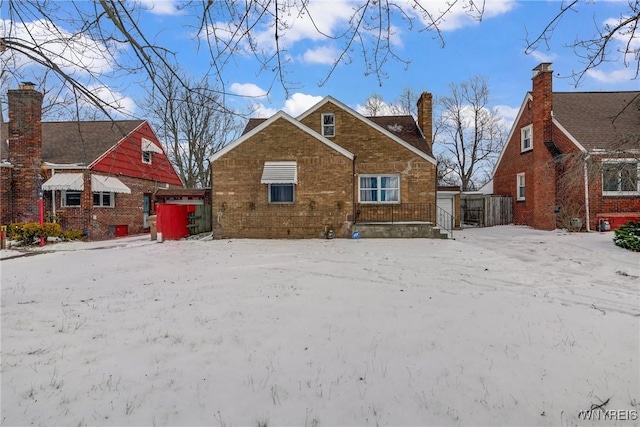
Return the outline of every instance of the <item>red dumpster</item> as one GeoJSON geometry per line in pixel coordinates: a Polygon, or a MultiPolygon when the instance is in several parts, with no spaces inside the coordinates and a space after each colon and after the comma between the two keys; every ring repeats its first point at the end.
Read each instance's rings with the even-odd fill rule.
{"type": "MultiPolygon", "coordinates": [[[[188,209],[188,205],[164,204],[158,204],[156,209],[157,219],[157,230],[158,236],[162,235],[162,240],[178,240],[188,236],[189,234],[189,230],[187,226],[189,222],[188,209]]],[[[159,236],[157,240],[161,240],[159,236]]]]}

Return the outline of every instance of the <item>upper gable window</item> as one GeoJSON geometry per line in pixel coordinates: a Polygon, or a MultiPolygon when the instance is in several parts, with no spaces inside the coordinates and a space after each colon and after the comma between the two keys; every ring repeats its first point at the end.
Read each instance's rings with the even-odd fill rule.
{"type": "Polygon", "coordinates": [[[322,135],[326,137],[331,137],[335,136],[335,115],[332,113],[326,113],[322,115],[322,135]]]}
{"type": "Polygon", "coordinates": [[[532,150],[532,125],[530,125],[523,128],[521,128],[521,152],[525,152],[531,150],[532,150]]]}
{"type": "Polygon", "coordinates": [[[152,164],[152,152],[150,151],[142,151],[142,162],[146,164],[152,164]]]}

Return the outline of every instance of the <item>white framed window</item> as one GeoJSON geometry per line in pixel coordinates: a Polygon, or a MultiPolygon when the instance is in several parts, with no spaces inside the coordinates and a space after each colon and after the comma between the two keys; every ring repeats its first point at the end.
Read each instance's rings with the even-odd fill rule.
{"type": "Polygon", "coordinates": [[[114,192],[93,192],[93,207],[114,207],[115,197],[114,192]]]}
{"type": "Polygon", "coordinates": [[[532,150],[532,144],[533,140],[532,137],[533,129],[532,125],[530,125],[525,127],[521,128],[521,152],[525,152],[531,150],[532,150]]]}
{"type": "Polygon", "coordinates": [[[325,113],[321,115],[322,119],[322,135],[326,137],[331,137],[335,136],[335,115],[332,113],[325,113]]]}
{"type": "Polygon", "coordinates": [[[82,191],[76,191],[62,190],[62,195],[61,199],[62,207],[81,207],[81,199],[82,191]]]}
{"type": "Polygon", "coordinates": [[[290,204],[294,203],[295,199],[295,184],[291,183],[287,184],[269,184],[269,204],[290,204]]]}
{"type": "Polygon", "coordinates": [[[400,175],[359,175],[359,201],[362,203],[400,203],[400,175]]]}
{"type": "Polygon", "coordinates": [[[524,201],[525,199],[525,173],[521,173],[517,174],[517,189],[516,187],[517,193],[516,191],[518,201],[524,201]]]}
{"type": "Polygon", "coordinates": [[[142,162],[146,164],[152,164],[152,152],[150,151],[142,151],[142,162]]]}
{"type": "Polygon", "coordinates": [[[640,195],[640,163],[634,159],[604,159],[602,167],[602,191],[604,196],[640,195]]]}

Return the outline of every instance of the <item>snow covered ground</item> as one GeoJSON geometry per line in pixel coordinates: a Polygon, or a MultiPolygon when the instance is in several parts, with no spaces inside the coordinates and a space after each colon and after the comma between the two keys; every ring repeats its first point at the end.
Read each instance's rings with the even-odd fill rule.
{"type": "Polygon", "coordinates": [[[151,242],[147,235],[95,243],[62,243],[45,247],[45,253],[1,261],[2,288],[1,424],[46,426],[195,425],[227,426],[494,425],[637,425],[640,408],[640,255],[613,246],[612,234],[548,232],[510,226],[458,231],[455,240],[246,240],[151,242]],[[582,421],[579,412],[604,403],[607,414],[630,421],[582,421]]]}

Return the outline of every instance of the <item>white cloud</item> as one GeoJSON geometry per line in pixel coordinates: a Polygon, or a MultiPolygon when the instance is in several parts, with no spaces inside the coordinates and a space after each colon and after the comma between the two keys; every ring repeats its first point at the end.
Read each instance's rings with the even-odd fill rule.
{"type": "Polygon", "coordinates": [[[263,98],[267,96],[267,92],[258,86],[254,84],[250,83],[233,83],[230,87],[230,91],[235,95],[242,96],[258,98],[263,98]]]}
{"type": "MultiPolygon", "coordinates": [[[[87,88],[96,96],[101,99],[104,103],[109,105],[110,107],[104,108],[111,114],[125,116],[134,116],[137,106],[133,99],[105,86],[92,85],[87,88]]],[[[92,104],[88,104],[85,106],[92,108],[97,108],[92,104]]]]}
{"type": "Polygon", "coordinates": [[[617,83],[623,83],[628,82],[634,78],[634,72],[629,68],[626,68],[609,71],[605,71],[598,69],[592,69],[587,71],[587,75],[599,82],[612,84],[617,83]]]}
{"type": "Polygon", "coordinates": [[[290,98],[286,100],[284,105],[283,110],[294,117],[296,117],[304,112],[314,105],[322,100],[324,98],[321,96],[316,96],[308,95],[300,93],[294,93],[290,98]]]}
{"type": "MultiPolygon", "coordinates": [[[[397,115],[393,108],[386,103],[382,101],[376,106],[377,110],[376,115],[379,116],[384,116],[397,115]]],[[[370,116],[370,112],[364,105],[357,104],[355,108],[356,111],[364,116],[370,116]]]]}
{"type": "Polygon", "coordinates": [[[338,57],[340,53],[334,47],[326,46],[322,46],[315,49],[309,49],[303,53],[303,58],[304,62],[315,64],[325,64],[332,65],[338,57]]]}
{"type": "MultiPolygon", "coordinates": [[[[294,93],[290,98],[286,100],[281,110],[295,118],[323,99],[323,96],[314,96],[301,93],[294,93]]],[[[252,112],[253,117],[260,118],[268,118],[280,111],[260,103],[253,103],[252,106],[253,114],[252,112]]]]}
{"type": "Polygon", "coordinates": [[[258,118],[268,118],[279,112],[275,109],[267,107],[262,104],[258,103],[254,103],[252,106],[253,113],[253,117],[258,118]]]}
{"type": "MultiPolygon", "coordinates": [[[[452,6],[450,0],[430,0],[419,3],[427,10],[432,17],[437,19],[445,13],[441,20],[437,24],[438,28],[443,31],[452,31],[467,26],[479,23],[480,12],[483,20],[508,13],[516,6],[515,0],[487,0],[483,2],[474,2],[470,0],[462,0],[455,2],[452,6]],[[476,9],[477,6],[482,6],[482,12],[476,9]]],[[[414,2],[405,0],[405,11],[413,12],[416,16],[420,18],[425,25],[431,24],[418,9],[413,7],[414,2]]]]}
{"type": "Polygon", "coordinates": [[[161,15],[176,15],[183,14],[181,10],[177,8],[177,4],[175,0],[138,0],[139,3],[152,14],[161,15]]]}
{"type": "MultiPolygon", "coordinates": [[[[4,37],[9,37],[13,39],[18,39],[24,44],[37,51],[45,52],[46,56],[67,74],[98,74],[112,71],[113,67],[111,60],[112,56],[123,45],[113,44],[108,46],[81,33],[71,33],[47,20],[38,20],[24,24],[7,20],[0,20],[0,34],[4,37]]],[[[18,64],[27,65],[33,64],[32,60],[18,53],[15,58],[18,64]]]]}
{"type": "Polygon", "coordinates": [[[549,62],[553,62],[557,57],[557,55],[553,53],[547,53],[541,52],[537,50],[533,50],[530,54],[538,63],[549,62]]]}
{"type": "Polygon", "coordinates": [[[519,107],[513,107],[505,105],[497,105],[493,107],[493,113],[499,116],[502,122],[508,130],[510,130],[516,118],[519,111],[519,107]]]}

